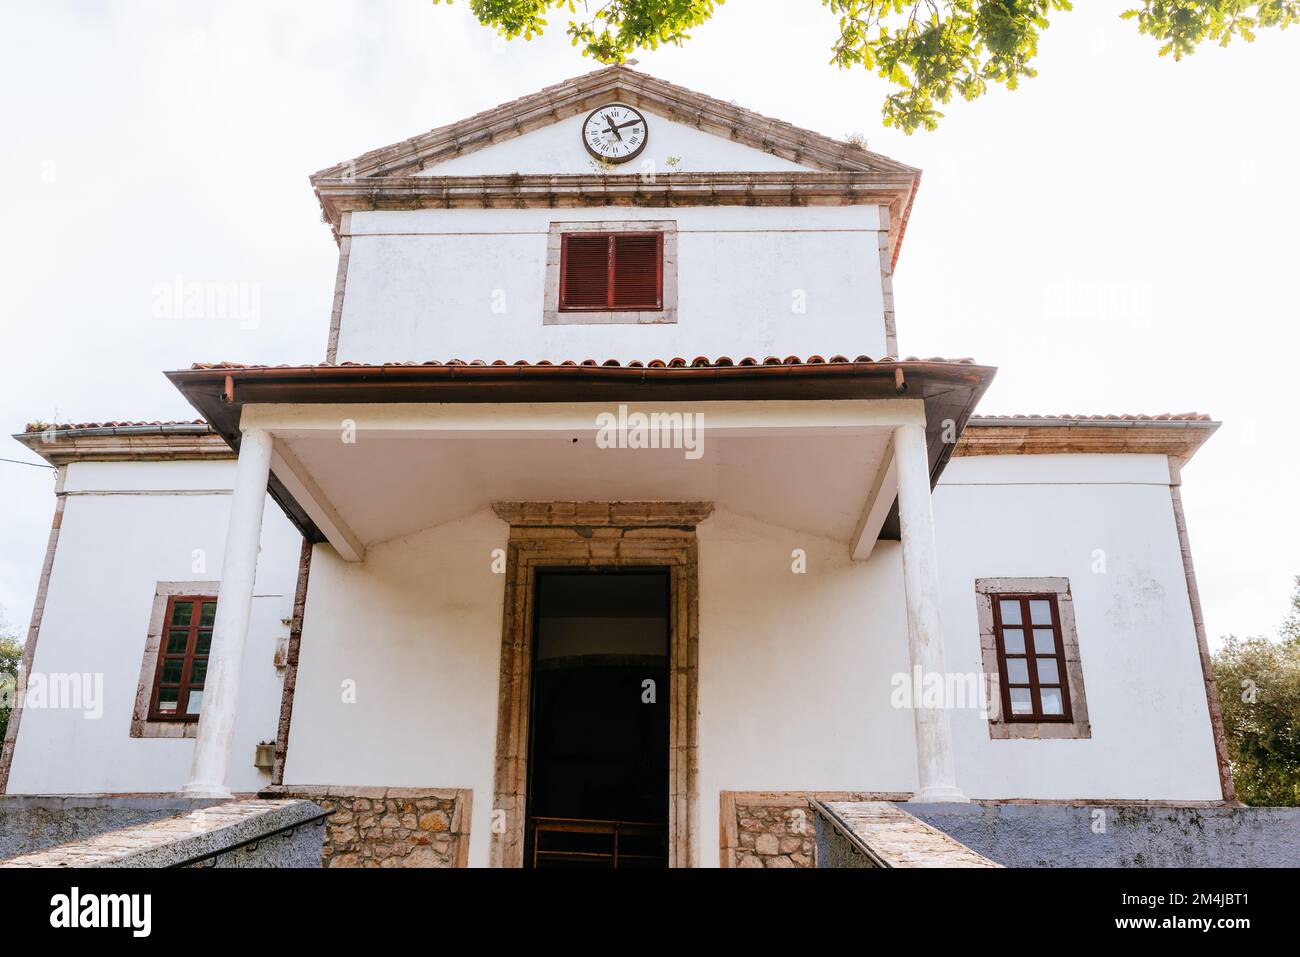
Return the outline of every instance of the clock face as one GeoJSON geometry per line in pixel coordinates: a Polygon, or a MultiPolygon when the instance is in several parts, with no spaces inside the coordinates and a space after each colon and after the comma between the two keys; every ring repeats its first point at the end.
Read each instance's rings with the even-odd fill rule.
{"type": "Polygon", "coordinates": [[[612,163],[627,162],[640,154],[645,148],[648,138],[648,128],[645,117],[635,109],[621,104],[612,104],[593,111],[587,118],[582,127],[582,136],[585,147],[595,158],[612,163]]]}

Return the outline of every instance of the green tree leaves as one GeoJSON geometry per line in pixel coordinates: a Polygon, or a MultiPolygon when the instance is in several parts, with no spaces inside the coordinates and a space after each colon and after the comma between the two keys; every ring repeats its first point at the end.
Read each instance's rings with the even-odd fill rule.
{"type": "Polygon", "coordinates": [[[999,83],[1015,90],[1021,79],[1037,75],[1029,63],[1037,53],[1039,35],[1048,25],[1048,13],[1071,9],[1071,0],[924,0],[823,0],[824,4],[839,15],[841,35],[832,48],[832,62],[846,68],[860,63],[902,89],[888,96],[883,110],[884,122],[910,133],[919,128],[934,130],[943,114],[936,106],[950,101],[955,94],[971,101],[986,93],[989,83],[999,83]]]}
{"type": "MultiPolygon", "coordinates": [[[[23,656],[23,645],[14,637],[0,632],[0,741],[3,741],[17,689],[17,676],[23,656]]],[[[0,619],[0,629],[4,622],[0,619]]]]}
{"type": "MultiPolygon", "coordinates": [[[[1032,63],[1038,52],[1038,41],[1052,14],[1071,10],[1071,0],[819,0],[838,17],[839,36],[831,44],[831,61],[844,68],[859,66],[875,71],[898,89],[887,96],[882,110],[885,123],[911,133],[918,129],[935,129],[943,114],[939,107],[958,96],[971,101],[984,94],[992,83],[1015,89],[1021,80],[1037,75],[1032,63]]],[[[690,38],[690,30],[709,20],[724,0],[491,0],[470,0],[470,8],[480,21],[510,39],[539,35],[549,26],[545,15],[555,8],[568,15],[567,33],[584,54],[606,64],[622,62],[638,49],[653,49],[664,43],[680,45],[690,38]]],[[[1137,22],[1139,31],[1160,41],[1159,53],[1180,59],[1208,40],[1225,47],[1235,38],[1252,41],[1258,28],[1284,29],[1300,20],[1300,0],[1148,0],[1120,16],[1137,22]]],[[[794,0],[788,0],[792,18],[799,15],[794,0]]]]}
{"type": "Polygon", "coordinates": [[[1300,806],[1300,577],[1292,599],[1292,612],[1280,630],[1281,642],[1259,637],[1240,639],[1230,635],[1214,658],[1214,670],[1229,748],[1229,756],[1239,800],[1251,805],[1278,806],[1300,806]]]}
{"type": "MultiPolygon", "coordinates": [[[[470,7],[477,18],[509,39],[523,36],[526,40],[541,34],[548,24],[544,14],[551,8],[563,9],[570,16],[567,32],[575,46],[581,46],[584,54],[604,63],[623,62],[635,49],[653,49],[664,43],[680,44],[689,38],[688,30],[708,20],[722,0],[606,0],[588,5],[574,0],[470,0],[470,7]]],[[[432,0],[436,4],[454,0],[432,0]]]]}
{"type": "Polygon", "coordinates": [[[1207,41],[1216,41],[1220,47],[1226,47],[1235,37],[1249,42],[1255,40],[1255,31],[1260,28],[1284,29],[1300,20],[1300,0],[1155,0],[1146,0],[1140,9],[1132,9],[1121,14],[1123,19],[1137,19],[1139,31],[1160,41],[1159,55],[1172,55],[1176,61],[1194,52],[1197,46],[1207,41]]]}

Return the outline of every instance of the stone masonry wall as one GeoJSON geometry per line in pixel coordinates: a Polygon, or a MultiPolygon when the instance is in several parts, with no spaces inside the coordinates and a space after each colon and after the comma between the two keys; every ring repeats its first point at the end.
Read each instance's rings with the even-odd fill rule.
{"type": "Polygon", "coordinates": [[[812,868],[817,866],[815,824],[808,806],[809,797],[817,797],[826,800],[904,800],[908,795],[886,795],[849,792],[756,792],[723,791],[721,795],[721,866],[748,868],[812,868]]]}
{"type": "Polygon", "coordinates": [[[815,837],[807,813],[795,808],[737,804],[738,843],[736,867],[744,868],[810,868],[815,866],[815,837]]]}
{"type": "Polygon", "coordinates": [[[298,797],[313,801],[330,813],[326,821],[326,833],[322,854],[322,867],[422,867],[447,868],[468,866],[471,791],[467,789],[438,789],[362,787],[287,787],[269,789],[278,797],[298,797]]]}

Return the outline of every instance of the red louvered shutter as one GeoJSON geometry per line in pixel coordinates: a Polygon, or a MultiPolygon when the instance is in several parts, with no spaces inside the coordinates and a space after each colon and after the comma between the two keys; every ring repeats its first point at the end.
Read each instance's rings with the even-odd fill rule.
{"type": "Polygon", "coordinates": [[[614,309],[657,309],[661,307],[661,234],[640,234],[622,235],[614,234],[614,271],[613,294],[611,305],[614,309]]]}
{"type": "Polygon", "coordinates": [[[662,308],[662,233],[614,233],[610,234],[566,234],[562,236],[559,308],[563,311],[590,311],[653,310],[662,308]]]}
{"type": "Polygon", "coordinates": [[[574,235],[562,236],[560,308],[570,310],[608,309],[610,294],[611,241],[608,235],[574,235]]]}

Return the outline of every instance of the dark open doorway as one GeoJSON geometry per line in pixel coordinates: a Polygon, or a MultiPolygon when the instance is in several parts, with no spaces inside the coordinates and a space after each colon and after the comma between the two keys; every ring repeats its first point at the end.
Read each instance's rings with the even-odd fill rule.
{"type": "Polygon", "coordinates": [[[669,781],[669,703],[670,578],[666,570],[585,570],[539,570],[535,598],[525,861],[532,866],[666,867],[669,781]]]}

